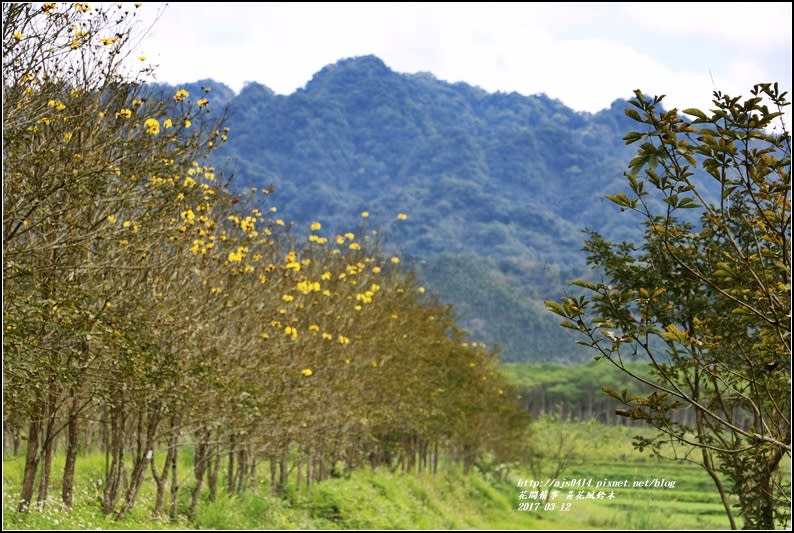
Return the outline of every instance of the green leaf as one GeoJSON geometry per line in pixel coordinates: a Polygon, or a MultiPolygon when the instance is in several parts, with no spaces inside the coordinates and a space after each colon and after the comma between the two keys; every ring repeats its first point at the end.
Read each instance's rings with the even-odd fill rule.
{"type": "Polygon", "coordinates": [[[632,200],[623,192],[613,195],[606,195],[607,200],[611,201],[622,207],[627,208],[632,208],[636,207],[637,200],[632,200]]]}
{"type": "Polygon", "coordinates": [[[637,132],[630,132],[623,137],[624,142],[628,145],[640,140],[645,137],[645,134],[644,134],[637,132]]]}
{"type": "Polygon", "coordinates": [[[625,109],[624,112],[628,117],[633,119],[634,120],[639,122],[643,122],[641,117],[639,113],[634,109],[628,108],[630,109],[625,109]]]}
{"type": "Polygon", "coordinates": [[[573,322],[569,320],[565,320],[560,323],[561,328],[562,327],[568,329],[577,330],[577,331],[581,329],[580,326],[573,322]]]}
{"type": "Polygon", "coordinates": [[[682,110],[683,113],[688,115],[697,117],[697,118],[705,121],[709,119],[708,118],[706,114],[702,111],[696,108],[689,108],[682,110]]]}
{"type": "Polygon", "coordinates": [[[687,209],[697,208],[701,207],[699,203],[692,198],[688,197],[683,199],[678,203],[677,207],[687,209]]]}
{"type": "Polygon", "coordinates": [[[548,300],[544,302],[545,307],[550,311],[560,316],[569,317],[565,310],[561,304],[552,300],[548,300]]]}
{"type": "Polygon", "coordinates": [[[598,285],[594,283],[583,280],[576,279],[569,282],[569,284],[585,288],[594,291],[598,290],[598,285]]]}

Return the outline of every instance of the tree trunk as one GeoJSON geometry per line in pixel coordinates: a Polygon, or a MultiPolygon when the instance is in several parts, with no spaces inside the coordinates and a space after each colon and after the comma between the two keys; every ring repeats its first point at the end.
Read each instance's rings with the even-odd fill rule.
{"type": "Polygon", "coordinates": [[[276,481],[277,473],[277,461],[275,457],[271,456],[269,457],[270,477],[270,494],[274,496],[277,492],[277,479],[276,481]]]}
{"type": "Polygon", "coordinates": [[[64,506],[71,509],[73,502],[73,495],[74,477],[78,447],[79,427],[78,415],[80,408],[79,398],[73,393],[68,417],[66,454],[62,484],[62,491],[61,496],[64,506]]]}
{"type": "Polygon", "coordinates": [[[156,487],[155,505],[153,511],[153,517],[159,517],[162,513],[164,504],[165,488],[171,463],[174,459],[175,451],[175,446],[172,446],[169,438],[168,447],[164,464],[161,472],[158,474],[155,462],[153,458],[150,464],[153,479],[154,479],[156,487]]]}
{"type": "Polygon", "coordinates": [[[295,491],[296,493],[300,491],[303,480],[302,474],[303,472],[301,460],[297,459],[296,462],[296,487],[295,491]]]}
{"type": "Polygon", "coordinates": [[[241,447],[238,451],[237,468],[235,484],[235,491],[239,494],[244,491],[249,474],[249,456],[246,447],[241,447]]]}
{"type": "Polygon", "coordinates": [[[143,419],[143,415],[139,413],[138,428],[138,434],[136,452],[130,483],[126,491],[124,504],[121,510],[117,514],[116,519],[120,520],[134,507],[140,487],[143,482],[148,463],[152,460],[154,443],[161,416],[159,402],[155,402],[155,404],[150,406],[146,418],[146,432],[142,442],[143,419]]]}
{"type": "Polygon", "coordinates": [[[125,417],[123,400],[116,405],[112,406],[110,413],[111,423],[110,444],[110,448],[111,463],[105,481],[105,487],[102,506],[103,512],[107,515],[111,514],[115,508],[120,495],[120,487],[125,476],[124,457],[124,437],[125,417]]]}
{"type": "Polygon", "coordinates": [[[283,495],[287,484],[288,470],[288,460],[285,454],[280,458],[279,463],[279,480],[277,493],[280,495],[283,495]]]}
{"type": "Polygon", "coordinates": [[[169,471],[176,459],[176,454],[180,431],[176,416],[172,415],[170,419],[170,425],[168,437],[166,441],[167,448],[165,461],[162,469],[158,474],[154,458],[152,458],[150,464],[152,475],[156,485],[156,490],[155,505],[153,511],[153,516],[158,517],[162,514],[164,505],[165,492],[169,471]]]}
{"type": "Polygon", "coordinates": [[[197,433],[193,466],[195,485],[192,492],[190,505],[188,515],[191,519],[195,519],[195,514],[199,501],[201,492],[203,487],[204,477],[207,467],[207,457],[211,432],[205,429],[197,433]]]}
{"type": "Polygon", "coordinates": [[[217,497],[217,489],[219,470],[221,459],[221,454],[220,443],[216,443],[211,459],[212,459],[207,476],[210,501],[215,501],[217,497]]]}
{"type": "Polygon", "coordinates": [[[37,503],[41,510],[45,505],[48,495],[52,466],[52,461],[55,442],[55,426],[57,410],[58,394],[57,385],[54,375],[50,380],[45,411],[46,424],[43,436],[42,449],[43,460],[39,483],[37,503]]]}
{"type": "Polygon", "coordinates": [[[52,467],[52,460],[54,448],[54,440],[52,423],[48,422],[44,436],[43,453],[40,478],[39,483],[37,502],[39,509],[43,509],[47,500],[52,467]]]}
{"type": "Polygon", "coordinates": [[[18,507],[18,511],[23,512],[28,510],[32,499],[35,481],[39,460],[38,448],[39,444],[39,437],[41,421],[32,420],[29,425],[28,433],[26,459],[21,491],[20,500],[18,507]]]}
{"type": "Polygon", "coordinates": [[[227,474],[227,488],[226,490],[227,494],[232,494],[234,491],[235,455],[235,436],[231,434],[230,439],[230,445],[228,453],[227,474]]]}
{"type": "Polygon", "coordinates": [[[173,459],[171,463],[171,490],[170,515],[171,520],[174,521],[177,519],[178,507],[178,491],[179,487],[177,474],[178,470],[178,450],[175,445],[173,448],[173,459]]]}
{"type": "Polygon", "coordinates": [[[311,487],[313,479],[314,473],[314,465],[313,463],[314,459],[312,454],[309,454],[307,459],[306,482],[306,487],[307,493],[311,487]]]}

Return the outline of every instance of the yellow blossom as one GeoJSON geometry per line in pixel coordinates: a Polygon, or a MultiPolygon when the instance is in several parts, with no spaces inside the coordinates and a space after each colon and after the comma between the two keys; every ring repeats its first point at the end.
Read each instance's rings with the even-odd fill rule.
{"type": "Polygon", "coordinates": [[[320,222],[315,221],[313,222],[312,222],[310,227],[311,231],[319,231],[322,227],[320,222]]]}
{"type": "Polygon", "coordinates": [[[173,97],[173,99],[177,102],[181,102],[186,98],[189,96],[189,92],[185,89],[181,89],[177,90],[173,97]]]}
{"type": "Polygon", "coordinates": [[[208,99],[206,98],[202,98],[197,101],[197,105],[201,107],[208,105],[208,99]]]}
{"type": "Polygon", "coordinates": [[[167,129],[174,127],[171,119],[165,119],[163,123],[163,127],[167,129]]]}
{"type": "Polygon", "coordinates": [[[352,250],[358,250],[361,248],[359,244],[355,242],[354,242],[349,245],[349,249],[352,250]]]}
{"type": "Polygon", "coordinates": [[[113,224],[117,221],[117,217],[115,215],[111,214],[110,213],[107,217],[107,221],[112,224],[113,224]]]}
{"type": "Polygon", "coordinates": [[[338,338],[338,342],[343,345],[349,344],[350,343],[350,339],[342,335],[339,335],[338,338]]]}
{"type": "Polygon", "coordinates": [[[282,300],[285,302],[291,302],[295,299],[294,298],[292,295],[289,294],[285,294],[282,296],[282,300]]]}
{"type": "Polygon", "coordinates": [[[185,187],[192,188],[196,184],[195,180],[188,176],[184,178],[183,185],[185,187]]]}
{"type": "Polygon", "coordinates": [[[226,259],[230,262],[241,262],[247,252],[249,251],[247,247],[239,246],[236,251],[230,252],[229,253],[226,259]]]}
{"type": "Polygon", "coordinates": [[[367,211],[362,211],[361,213],[361,217],[364,218],[368,218],[369,216],[369,212],[367,211]]]}
{"type": "Polygon", "coordinates": [[[142,62],[146,60],[146,56],[144,55],[139,55],[138,58],[138,60],[142,62]]]}
{"type": "Polygon", "coordinates": [[[130,109],[124,108],[116,112],[116,118],[130,119],[132,116],[132,112],[130,109]]]}
{"type": "Polygon", "coordinates": [[[192,124],[190,120],[186,118],[183,123],[183,124],[186,129],[191,127],[192,124]]]}
{"type": "Polygon", "coordinates": [[[314,373],[313,372],[310,368],[306,368],[302,370],[303,377],[304,376],[308,377],[310,376],[314,373]]]}
{"type": "Polygon", "coordinates": [[[114,40],[113,38],[107,37],[102,37],[101,40],[102,44],[106,46],[113,44],[114,40]]]}
{"type": "Polygon", "coordinates": [[[311,324],[308,329],[310,330],[308,331],[315,332],[313,333],[319,332],[320,327],[316,324],[311,324]]]}
{"type": "Polygon", "coordinates": [[[423,287],[418,287],[417,291],[421,294],[424,294],[425,292],[425,288],[423,287]]]}
{"type": "Polygon", "coordinates": [[[160,126],[158,120],[153,118],[149,118],[144,122],[144,126],[148,134],[153,135],[158,135],[160,131],[160,126]]]}
{"type": "Polygon", "coordinates": [[[321,336],[322,336],[322,339],[327,340],[332,340],[334,336],[327,332],[323,332],[321,336]]]}
{"type": "Polygon", "coordinates": [[[376,266],[372,268],[372,272],[376,274],[381,272],[381,268],[377,266],[376,266]]]}
{"type": "Polygon", "coordinates": [[[395,256],[391,258],[391,262],[394,264],[399,264],[400,262],[400,258],[395,256]]]}
{"type": "Polygon", "coordinates": [[[400,220],[406,220],[408,217],[408,215],[404,213],[400,213],[397,215],[397,219],[400,220]]]}
{"type": "Polygon", "coordinates": [[[263,332],[260,336],[263,340],[268,340],[270,337],[268,333],[267,332],[263,332]]]}
{"type": "Polygon", "coordinates": [[[73,137],[73,133],[71,132],[65,132],[63,135],[64,141],[68,143],[72,138],[73,137]]]}
{"type": "Polygon", "coordinates": [[[13,35],[14,39],[18,41],[22,40],[24,36],[23,35],[21,31],[15,31],[13,35]]]}

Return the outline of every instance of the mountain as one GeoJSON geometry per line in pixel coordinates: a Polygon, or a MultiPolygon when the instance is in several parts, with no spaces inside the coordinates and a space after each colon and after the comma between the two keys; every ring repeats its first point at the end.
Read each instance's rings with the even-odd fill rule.
{"type": "Polygon", "coordinates": [[[218,168],[232,174],[235,187],[274,185],[273,204],[300,228],[317,219],[332,230],[346,231],[360,223],[359,212],[370,211],[369,226],[389,226],[398,212],[408,213],[410,218],[390,231],[389,246],[395,246],[406,259],[414,261],[429,288],[458,309],[459,322],[481,340],[502,345],[505,361],[572,361],[590,358],[543,308],[542,301],[571,291],[567,280],[587,274],[582,246],[585,226],[615,239],[637,237],[642,230],[637,221],[605,200],[605,196],[625,189],[624,169],[633,152],[621,139],[637,125],[623,114],[627,102],[617,99],[610,108],[594,114],[578,112],[543,94],[491,93],[464,83],[449,84],[427,73],[397,74],[375,56],[348,58],[323,68],[304,87],[287,96],[276,95],[264,85],[251,82],[233,97],[225,86],[206,80],[195,85],[212,86],[211,103],[226,108],[231,139],[213,157],[218,168]]]}

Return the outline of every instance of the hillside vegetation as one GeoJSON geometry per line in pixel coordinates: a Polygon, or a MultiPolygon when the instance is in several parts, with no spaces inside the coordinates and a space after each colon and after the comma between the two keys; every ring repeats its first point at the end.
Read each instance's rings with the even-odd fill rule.
{"type": "Polygon", "coordinates": [[[209,79],[185,86],[196,92],[206,87],[215,110],[227,109],[231,138],[213,155],[217,166],[233,176],[232,187],[238,190],[272,185],[276,193],[269,199],[300,225],[316,219],[331,228],[345,228],[365,209],[374,223],[386,223],[397,209],[411,216],[398,232],[389,236],[388,243],[416,262],[428,287],[456,306],[459,323],[484,342],[503,346],[503,359],[510,361],[581,360],[587,355],[571,340],[558,334],[557,322],[543,309],[542,301],[571,291],[566,281],[586,274],[582,229],[589,227],[615,239],[642,234],[635,219],[609,205],[603,198],[622,188],[624,170],[632,152],[621,141],[631,122],[623,113],[626,102],[618,99],[610,108],[594,114],[576,112],[548,96],[493,93],[463,83],[449,84],[427,73],[403,74],[392,71],[376,56],[345,59],[321,69],[302,89],[288,96],[276,95],[262,84],[250,83],[236,96],[224,85],[209,79]]]}

